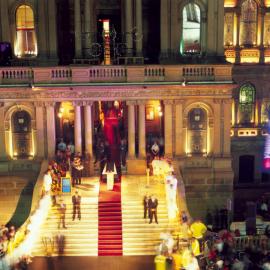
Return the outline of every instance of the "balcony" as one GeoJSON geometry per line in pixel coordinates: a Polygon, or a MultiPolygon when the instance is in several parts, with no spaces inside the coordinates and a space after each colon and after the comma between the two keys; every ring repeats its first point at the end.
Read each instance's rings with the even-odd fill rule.
{"type": "Polygon", "coordinates": [[[5,86],[17,84],[45,84],[59,84],[80,84],[97,83],[101,84],[116,83],[146,83],[187,82],[231,82],[232,78],[232,65],[151,65],[129,66],[125,65],[121,66],[79,66],[35,67],[4,67],[0,68],[0,85],[5,86]]]}

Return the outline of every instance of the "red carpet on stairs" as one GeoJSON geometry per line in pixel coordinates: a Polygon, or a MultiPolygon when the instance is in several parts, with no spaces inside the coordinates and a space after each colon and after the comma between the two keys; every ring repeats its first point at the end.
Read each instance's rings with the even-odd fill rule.
{"type": "Polygon", "coordinates": [[[98,209],[98,217],[99,221],[98,234],[98,256],[122,256],[122,222],[121,199],[121,183],[115,183],[113,191],[107,191],[106,187],[106,183],[101,183],[100,185],[98,209]]]}

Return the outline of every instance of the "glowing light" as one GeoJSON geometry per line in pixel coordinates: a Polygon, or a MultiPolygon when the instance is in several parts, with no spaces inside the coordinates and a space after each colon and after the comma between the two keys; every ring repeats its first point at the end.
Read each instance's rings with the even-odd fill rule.
{"type": "MultiPolygon", "coordinates": [[[[23,241],[19,246],[15,248],[11,254],[7,254],[5,257],[6,260],[9,265],[12,265],[20,261],[21,257],[26,256],[30,256],[37,238],[37,235],[39,235],[41,225],[43,224],[47,217],[51,204],[51,202],[50,195],[46,195],[40,200],[38,208],[33,215],[29,218],[28,222],[29,222],[26,228],[27,232],[23,241]]],[[[22,230],[25,230],[25,227],[22,227],[16,234],[20,232],[22,233],[22,230]]]]}

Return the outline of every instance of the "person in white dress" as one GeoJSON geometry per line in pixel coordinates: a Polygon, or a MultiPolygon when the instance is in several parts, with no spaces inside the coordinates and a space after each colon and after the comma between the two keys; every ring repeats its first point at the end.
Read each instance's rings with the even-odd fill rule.
{"type": "Polygon", "coordinates": [[[43,178],[43,186],[44,194],[46,195],[50,194],[52,182],[52,179],[49,168],[47,171],[46,169],[46,171],[43,178]]]}
{"type": "Polygon", "coordinates": [[[103,171],[104,172],[102,173],[107,175],[107,190],[113,190],[114,182],[114,175],[118,174],[117,173],[116,168],[114,163],[113,166],[113,170],[107,170],[107,164],[106,164],[103,171]]]}

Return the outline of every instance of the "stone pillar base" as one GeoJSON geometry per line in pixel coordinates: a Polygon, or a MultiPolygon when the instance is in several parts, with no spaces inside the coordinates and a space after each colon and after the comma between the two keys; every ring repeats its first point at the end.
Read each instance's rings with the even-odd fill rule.
{"type": "Polygon", "coordinates": [[[127,159],[127,172],[128,174],[139,175],[146,175],[146,160],[144,159],[127,159]]]}

